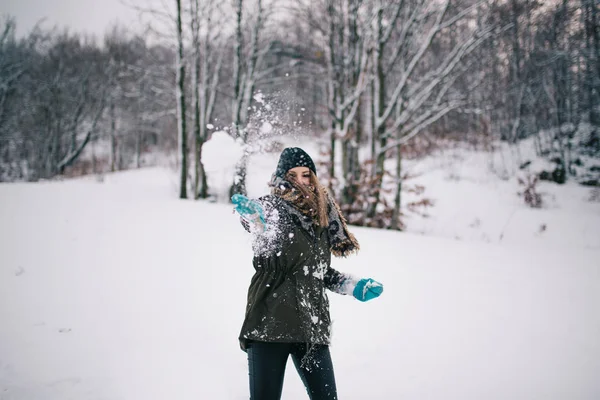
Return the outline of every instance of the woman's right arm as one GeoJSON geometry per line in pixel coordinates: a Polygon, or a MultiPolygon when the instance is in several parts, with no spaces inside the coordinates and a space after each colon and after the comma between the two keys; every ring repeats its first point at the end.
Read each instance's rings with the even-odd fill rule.
{"type": "Polygon", "coordinates": [[[247,199],[246,203],[242,203],[242,207],[237,206],[236,210],[240,215],[240,221],[242,225],[249,233],[260,234],[275,230],[279,223],[279,212],[277,208],[275,199],[271,195],[267,195],[253,200],[247,199]]]}
{"type": "Polygon", "coordinates": [[[242,225],[247,231],[252,233],[265,231],[265,215],[263,206],[259,200],[252,199],[240,194],[234,194],[231,199],[233,204],[235,205],[235,211],[237,211],[240,216],[240,221],[242,225]]]}
{"type": "Polygon", "coordinates": [[[260,219],[261,218],[257,215],[254,217],[240,217],[240,222],[246,231],[250,233],[259,233],[264,231],[265,230],[265,226],[260,219]]]}

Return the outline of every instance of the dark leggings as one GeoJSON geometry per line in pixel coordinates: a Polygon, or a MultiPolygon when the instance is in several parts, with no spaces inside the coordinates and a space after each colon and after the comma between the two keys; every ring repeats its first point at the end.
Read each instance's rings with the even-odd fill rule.
{"type": "Polygon", "coordinates": [[[279,343],[251,341],[248,345],[247,352],[248,356],[251,400],[279,400],[281,396],[287,359],[290,354],[297,370],[306,388],[311,400],[337,400],[337,394],[333,366],[328,346],[322,345],[311,346],[304,343],[279,343]],[[310,349],[308,356],[304,357],[310,349]]]}

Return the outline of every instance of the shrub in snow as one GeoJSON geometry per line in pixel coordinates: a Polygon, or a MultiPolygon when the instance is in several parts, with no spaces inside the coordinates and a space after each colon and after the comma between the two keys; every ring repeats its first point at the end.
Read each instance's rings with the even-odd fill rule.
{"type": "Polygon", "coordinates": [[[559,184],[565,184],[567,176],[563,161],[560,157],[554,157],[551,161],[553,164],[553,168],[543,171],[539,172],[539,179],[542,180],[552,181],[559,184]]]}
{"type": "Polygon", "coordinates": [[[579,124],[578,128],[574,133],[572,141],[572,144],[581,150],[579,151],[583,154],[597,158],[600,157],[600,128],[584,122],[579,124]]]}
{"type": "Polygon", "coordinates": [[[522,169],[527,168],[536,174],[542,180],[552,181],[558,183],[564,183],[570,176],[579,183],[588,186],[600,186],[600,128],[584,122],[576,127],[572,124],[563,124],[559,129],[555,128],[539,132],[540,136],[550,138],[549,147],[541,150],[541,154],[547,161],[546,166],[541,169],[529,168],[532,162],[528,161],[521,166],[522,169]]]}
{"type": "Polygon", "coordinates": [[[562,184],[566,182],[566,171],[564,167],[562,159],[559,157],[555,157],[550,160],[545,158],[541,158],[531,161],[527,161],[520,165],[521,170],[527,171],[527,173],[535,176],[541,180],[551,181],[557,183],[562,184]]]}
{"type": "MultiPolygon", "coordinates": [[[[316,163],[321,166],[319,176],[321,183],[333,189],[338,194],[336,199],[343,213],[349,224],[357,226],[364,226],[385,229],[391,229],[404,230],[406,226],[402,220],[404,214],[401,210],[399,215],[395,215],[396,178],[384,170],[383,183],[380,189],[377,184],[377,179],[370,175],[371,161],[367,160],[360,165],[360,177],[355,181],[346,180],[343,185],[337,180],[331,180],[328,174],[328,161],[316,163]],[[368,209],[375,203],[377,194],[379,198],[374,215],[368,216],[368,209]]],[[[428,217],[427,209],[435,204],[431,199],[422,197],[426,187],[420,185],[412,185],[407,182],[415,176],[402,175],[402,194],[410,194],[410,200],[402,196],[401,208],[424,217],[428,217]]],[[[320,154],[328,160],[330,156],[326,153],[320,154]]]]}
{"type": "Polygon", "coordinates": [[[600,187],[600,165],[594,165],[585,170],[581,173],[578,180],[580,184],[585,186],[600,187]]]}
{"type": "Polygon", "coordinates": [[[600,186],[600,127],[594,126],[586,122],[579,124],[572,137],[569,144],[572,152],[572,157],[571,173],[580,184],[588,186],[600,186]]]}
{"type": "Polygon", "coordinates": [[[541,194],[537,192],[538,175],[529,174],[524,177],[519,177],[518,180],[519,184],[525,187],[523,191],[518,193],[524,200],[527,205],[533,208],[541,208],[542,204],[542,198],[541,194]]]}
{"type": "Polygon", "coordinates": [[[600,188],[596,187],[598,188],[591,189],[593,190],[591,191],[589,201],[594,202],[600,202],[600,188]]]}
{"type": "Polygon", "coordinates": [[[419,200],[406,203],[406,208],[413,213],[421,216],[425,218],[429,217],[427,210],[435,204],[433,200],[429,198],[422,198],[419,200]]]}

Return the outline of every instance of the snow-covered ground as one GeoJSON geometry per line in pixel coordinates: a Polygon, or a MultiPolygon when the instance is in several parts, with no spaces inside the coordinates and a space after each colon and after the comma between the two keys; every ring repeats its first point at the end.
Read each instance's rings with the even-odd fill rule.
{"type": "MultiPolygon", "coordinates": [[[[161,167],[58,182],[0,185],[0,400],[247,399],[248,393],[246,357],[236,343],[245,307],[247,285],[252,275],[250,239],[227,204],[177,200],[177,174],[161,167]]],[[[599,399],[600,391],[600,204],[587,201],[589,189],[573,186],[541,185],[541,191],[547,192],[548,205],[540,210],[528,209],[517,195],[516,179],[492,179],[475,155],[460,163],[438,156],[407,167],[424,173],[417,179],[427,187],[426,195],[437,202],[428,219],[407,216],[408,232],[392,232],[352,227],[363,249],[357,256],[333,262],[335,268],[383,282],[386,290],[379,299],[366,303],[330,294],[333,323],[332,351],[340,399],[599,399]]],[[[249,185],[250,196],[262,195],[278,157],[274,154],[251,158],[249,185]]],[[[290,361],[282,398],[303,400],[307,397],[290,361]]],[[[213,176],[217,183],[227,179],[213,176]]]]}
{"type": "MultiPolygon", "coordinates": [[[[505,172],[499,154],[493,156],[485,152],[473,152],[457,149],[439,152],[423,160],[407,162],[407,169],[418,177],[407,182],[423,185],[426,189],[422,197],[431,198],[436,205],[428,210],[430,217],[424,218],[406,211],[405,223],[409,232],[453,238],[460,240],[476,240],[491,243],[507,243],[528,246],[551,246],[555,248],[571,248],[575,247],[600,250],[600,201],[590,201],[592,189],[570,181],[563,185],[540,180],[537,191],[542,195],[543,205],[541,209],[533,209],[525,204],[523,197],[517,194],[525,189],[518,181],[519,177],[526,179],[526,171],[516,170],[505,172]]],[[[507,164],[518,164],[517,160],[509,160],[507,164]]],[[[505,150],[505,159],[511,153],[505,150]]],[[[406,195],[408,201],[412,195],[406,195]]],[[[530,159],[536,159],[530,154],[530,159]]]]}

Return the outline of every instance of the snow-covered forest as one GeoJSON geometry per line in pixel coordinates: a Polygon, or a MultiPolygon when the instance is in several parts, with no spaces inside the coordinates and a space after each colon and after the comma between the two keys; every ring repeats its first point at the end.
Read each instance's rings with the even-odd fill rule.
{"type": "MultiPolygon", "coordinates": [[[[570,180],[597,188],[600,171],[600,43],[598,2],[591,0],[541,2],[533,0],[442,1],[312,0],[285,4],[263,0],[224,2],[209,0],[176,1],[166,8],[136,8],[140,14],[154,16],[144,32],[128,31],[124,26],[112,26],[101,39],[57,28],[38,27],[21,37],[15,37],[16,18],[4,17],[0,37],[0,180],[27,181],[121,170],[156,164],[160,154],[179,170],[179,197],[203,199],[212,195],[203,164],[203,146],[215,131],[224,131],[246,146],[236,168],[236,178],[231,177],[232,191],[246,193],[246,165],[251,154],[279,151],[286,135],[315,138],[321,144],[318,157],[321,173],[355,225],[402,229],[403,185],[408,177],[401,160],[421,157],[436,149],[466,145],[493,154],[501,145],[509,145],[514,156],[504,169],[535,164],[539,157],[549,162],[525,176],[524,187],[529,188],[528,203],[539,206],[535,191],[537,178],[563,183],[570,180]],[[536,154],[522,153],[522,140],[532,141],[536,154]]],[[[414,207],[428,207],[425,198],[414,207]]]]}

